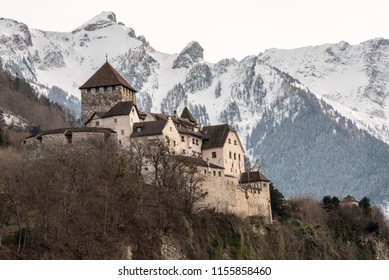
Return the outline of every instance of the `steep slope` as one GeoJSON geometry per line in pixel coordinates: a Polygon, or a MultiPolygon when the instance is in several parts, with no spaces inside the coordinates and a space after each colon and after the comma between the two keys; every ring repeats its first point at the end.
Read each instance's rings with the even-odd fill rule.
{"type": "Polygon", "coordinates": [[[63,127],[71,124],[71,117],[67,109],[62,108],[58,104],[54,104],[45,97],[43,96],[38,97],[30,85],[20,78],[13,78],[7,73],[0,69],[0,127],[4,127],[11,130],[21,132],[25,132],[38,129],[49,129],[59,127],[63,127]]]}
{"type": "MultiPolygon", "coordinates": [[[[276,185],[280,187],[289,197],[301,194],[319,198],[331,194],[342,197],[352,194],[359,198],[367,195],[376,203],[385,205],[389,196],[389,180],[386,176],[389,164],[389,146],[356,127],[352,122],[335,111],[333,107],[320,100],[306,89],[297,88],[292,84],[285,83],[284,92],[256,125],[249,136],[247,145],[253,155],[258,155],[263,168],[276,185]],[[285,109],[285,103],[289,104],[289,111],[292,117],[284,117],[279,123],[279,112],[285,109]]],[[[286,74],[282,74],[287,80],[292,81],[286,74]]]]}

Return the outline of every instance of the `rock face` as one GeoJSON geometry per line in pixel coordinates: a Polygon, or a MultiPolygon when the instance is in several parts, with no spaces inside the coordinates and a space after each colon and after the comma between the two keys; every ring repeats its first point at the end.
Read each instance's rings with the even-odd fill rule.
{"type": "Polygon", "coordinates": [[[37,91],[73,108],[79,108],[80,86],[104,63],[107,55],[112,66],[120,72],[137,91],[137,103],[140,110],[169,113],[180,112],[186,105],[201,124],[213,124],[227,122],[236,128],[251,160],[259,159],[266,174],[284,194],[293,195],[309,193],[318,198],[328,194],[335,195],[352,194],[358,199],[365,195],[369,196],[374,203],[384,204],[389,198],[387,175],[384,167],[389,166],[388,144],[389,140],[389,68],[389,41],[385,39],[374,39],[354,46],[346,42],[289,50],[270,49],[257,56],[248,56],[240,61],[225,59],[215,64],[206,62],[203,56],[203,49],[199,43],[191,42],[178,54],[165,54],[154,50],[143,36],[137,36],[134,30],[117,21],[114,12],[104,12],[69,33],[48,32],[30,29],[24,24],[0,18],[0,62],[3,68],[28,80],[37,91]]]}
{"type": "Polygon", "coordinates": [[[203,60],[203,49],[199,43],[195,41],[194,41],[190,43],[180,52],[180,53],[173,63],[173,69],[178,68],[185,67],[183,68],[188,68],[193,65],[193,64],[199,62],[202,58],[203,60]]]}

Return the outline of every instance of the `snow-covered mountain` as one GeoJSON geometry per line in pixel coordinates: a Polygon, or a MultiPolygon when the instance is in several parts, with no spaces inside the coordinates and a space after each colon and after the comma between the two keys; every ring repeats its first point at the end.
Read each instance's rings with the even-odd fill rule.
{"type": "Polygon", "coordinates": [[[388,126],[389,108],[388,96],[389,70],[385,67],[389,59],[389,40],[377,39],[354,46],[344,43],[291,50],[269,50],[256,56],[248,56],[242,60],[224,59],[217,63],[210,63],[204,60],[203,49],[199,43],[191,42],[178,54],[166,54],[153,49],[143,36],[137,36],[134,30],[117,21],[114,12],[104,12],[69,33],[47,32],[30,28],[24,24],[8,19],[0,19],[0,60],[2,67],[15,75],[23,76],[39,91],[53,100],[63,103],[79,113],[79,87],[104,63],[107,55],[110,63],[139,91],[137,95],[138,106],[141,110],[170,113],[188,106],[197,120],[204,124],[227,122],[237,129],[251,159],[259,159],[265,172],[280,190],[289,195],[310,194],[319,198],[327,194],[343,196],[349,194],[360,197],[368,194],[374,202],[382,204],[389,200],[389,182],[386,175],[389,168],[389,130],[388,126]]]}
{"type": "Polygon", "coordinates": [[[314,47],[306,47],[298,49],[286,50],[270,49],[261,54],[260,58],[286,72],[307,86],[311,91],[331,105],[343,115],[355,122],[358,127],[389,143],[389,43],[388,39],[377,38],[354,46],[344,42],[332,45],[328,44],[314,47]]]}

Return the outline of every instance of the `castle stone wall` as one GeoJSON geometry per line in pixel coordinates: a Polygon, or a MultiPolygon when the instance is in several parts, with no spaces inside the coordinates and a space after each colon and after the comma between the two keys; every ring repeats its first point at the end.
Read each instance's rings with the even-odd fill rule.
{"type": "Polygon", "coordinates": [[[264,216],[267,222],[271,223],[272,218],[270,202],[270,197],[269,184],[263,183],[260,189],[252,190],[254,189],[245,189],[239,186],[237,178],[225,176],[223,171],[221,176],[219,176],[219,170],[209,169],[204,178],[203,186],[202,187],[203,191],[208,192],[208,194],[204,201],[198,206],[213,209],[218,212],[235,214],[241,217],[254,216],[264,216]]]}
{"type": "Polygon", "coordinates": [[[88,92],[88,90],[84,88],[81,92],[82,110],[82,119],[83,123],[87,121],[91,116],[95,112],[106,112],[119,102],[124,101],[133,101],[135,104],[135,94],[128,89],[121,86],[116,86],[114,90],[112,90],[112,87],[92,89],[88,92]]]}

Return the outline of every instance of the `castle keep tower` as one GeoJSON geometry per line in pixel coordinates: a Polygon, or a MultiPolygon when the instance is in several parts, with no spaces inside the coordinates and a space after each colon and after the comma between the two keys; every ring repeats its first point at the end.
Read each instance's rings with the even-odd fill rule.
{"type": "Polygon", "coordinates": [[[131,101],[136,105],[136,90],[112,67],[107,61],[100,69],[79,88],[81,91],[82,113],[81,117],[83,124],[91,117],[94,112],[106,112],[110,109],[117,103],[123,101],[131,101]]]}

